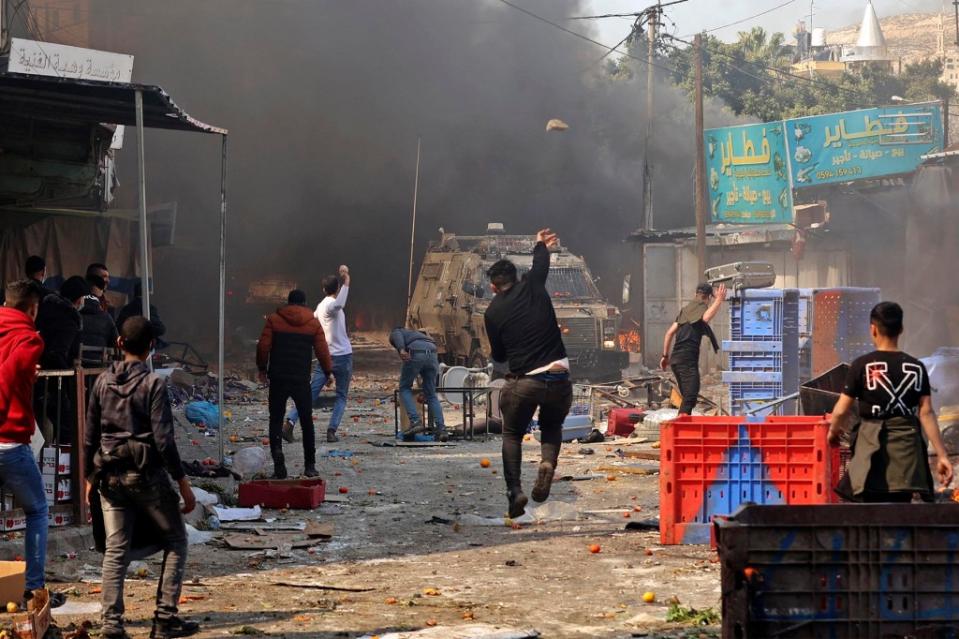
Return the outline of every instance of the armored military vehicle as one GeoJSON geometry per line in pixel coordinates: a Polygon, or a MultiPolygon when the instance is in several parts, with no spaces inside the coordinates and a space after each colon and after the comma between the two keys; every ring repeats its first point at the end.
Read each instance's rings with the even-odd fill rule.
{"type": "MultiPolygon", "coordinates": [[[[535,236],[505,235],[502,224],[489,224],[486,236],[459,236],[441,231],[441,240],[431,244],[423,261],[409,307],[410,325],[431,335],[436,340],[441,358],[448,364],[479,368],[488,364],[490,348],[482,316],[493,297],[486,271],[497,260],[507,258],[516,264],[521,278],[531,267],[535,236]]],[[[628,366],[628,355],[620,349],[617,337],[621,318],[619,309],[611,305],[601,296],[583,259],[561,246],[552,251],[550,270],[547,282],[570,361],[573,377],[580,380],[605,381],[621,379],[620,371],[628,366]]]]}

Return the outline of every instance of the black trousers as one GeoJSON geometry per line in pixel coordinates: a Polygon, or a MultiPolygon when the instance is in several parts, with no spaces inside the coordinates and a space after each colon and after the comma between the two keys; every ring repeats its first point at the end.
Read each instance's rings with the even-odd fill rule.
{"type": "Polygon", "coordinates": [[[522,441],[535,412],[539,407],[539,422],[542,460],[551,462],[556,467],[562,440],[562,425],[570,409],[572,400],[572,386],[569,380],[555,381],[545,381],[528,377],[521,377],[507,382],[500,393],[500,407],[503,418],[503,442],[502,449],[504,476],[508,491],[521,489],[522,441]]]}
{"type": "Polygon", "coordinates": [[[269,436],[271,452],[280,452],[282,448],[282,426],[285,416],[287,399],[292,399],[298,413],[302,429],[302,439],[305,465],[315,465],[315,433],[312,415],[312,396],[309,377],[302,380],[278,379],[270,379],[269,394],[269,436]]]}
{"type": "Polygon", "coordinates": [[[697,404],[701,383],[698,361],[685,358],[680,358],[672,363],[671,368],[676,378],[679,391],[682,396],[683,400],[678,413],[685,415],[690,415],[697,404]]]}

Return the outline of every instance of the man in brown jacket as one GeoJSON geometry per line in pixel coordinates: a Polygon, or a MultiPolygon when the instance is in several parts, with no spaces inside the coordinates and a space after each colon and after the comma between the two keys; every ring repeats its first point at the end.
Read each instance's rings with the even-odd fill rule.
{"type": "Polygon", "coordinates": [[[312,416],[312,400],[310,384],[312,357],[314,352],[328,380],[332,380],[332,360],[323,329],[311,310],[306,307],[306,294],[300,290],[294,290],[289,293],[287,305],[268,317],[257,346],[257,365],[261,382],[269,381],[269,436],[271,452],[274,463],[274,479],[286,479],[287,473],[282,447],[282,427],[287,399],[291,397],[300,416],[303,433],[305,476],[315,478],[318,474],[315,465],[315,434],[312,416]]]}

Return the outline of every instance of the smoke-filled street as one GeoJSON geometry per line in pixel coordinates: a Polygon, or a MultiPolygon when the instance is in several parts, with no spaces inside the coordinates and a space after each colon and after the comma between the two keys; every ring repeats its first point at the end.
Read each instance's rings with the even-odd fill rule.
{"type": "Polygon", "coordinates": [[[959,487],[959,301],[950,274],[959,257],[959,0],[786,0],[0,0],[0,639],[163,639],[233,637],[380,639],[854,639],[959,638],[959,487]]]}

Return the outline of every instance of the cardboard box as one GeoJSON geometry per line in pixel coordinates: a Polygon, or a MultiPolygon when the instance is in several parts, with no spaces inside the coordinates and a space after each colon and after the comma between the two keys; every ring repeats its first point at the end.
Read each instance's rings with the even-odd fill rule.
{"type": "Polygon", "coordinates": [[[8,615],[18,639],[43,639],[52,622],[49,591],[45,589],[33,590],[33,598],[28,605],[28,611],[8,615]]]}
{"type": "Polygon", "coordinates": [[[58,474],[62,476],[69,476],[71,469],[71,446],[64,446],[56,447],[48,446],[43,448],[41,452],[40,463],[41,474],[50,476],[58,474]]]}
{"type": "Polygon", "coordinates": [[[74,510],[72,505],[57,505],[49,508],[48,519],[50,527],[59,527],[74,525],[74,510]]]}
{"type": "Polygon", "coordinates": [[[57,481],[56,493],[55,496],[56,503],[69,502],[72,498],[72,481],[68,478],[62,478],[57,481]]]}
{"type": "Polygon", "coordinates": [[[54,475],[43,475],[42,478],[47,505],[51,505],[55,503],[56,483],[56,479],[54,475]]]}
{"type": "Polygon", "coordinates": [[[22,600],[25,590],[25,579],[26,563],[22,561],[0,561],[0,602],[4,607],[4,613],[6,604],[9,601],[18,602],[22,600]]]}
{"type": "Polygon", "coordinates": [[[0,529],[5,532],[11,532],[26,529],[26,513],[21,509],[17,508],[0,513],[0,529]]]}

